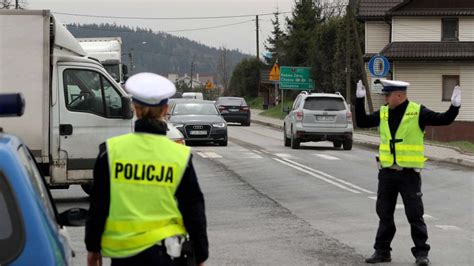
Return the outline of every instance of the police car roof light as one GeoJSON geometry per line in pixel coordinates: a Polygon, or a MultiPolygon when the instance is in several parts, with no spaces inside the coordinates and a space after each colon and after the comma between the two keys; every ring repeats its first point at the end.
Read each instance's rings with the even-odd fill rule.
{"type": "Polygon", "coordinates": [[[17,116],[22,116],[24,112],[25,102],[23,97],[21,93],[9,93],[7,94],[0,94],[0,117],[17,116]]]}

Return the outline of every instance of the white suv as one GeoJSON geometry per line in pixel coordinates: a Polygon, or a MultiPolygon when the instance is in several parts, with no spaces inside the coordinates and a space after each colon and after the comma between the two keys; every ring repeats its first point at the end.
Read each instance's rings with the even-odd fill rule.
{"type": "Polygon", "coordinates": [[[303,92],[298,95],[293,104],[292,109],[286,108],[287,115],[284,121],[284,146],[290,146],[294,149],[298,149],[301,142],[318,141],[331,141],[336,148],[343,146],[344,150],[352,150],[353,125],[352,120],[352,114],[348,107],[343,96],[338,93],[333,94],[327,93],[313,93],[303,92]]]}

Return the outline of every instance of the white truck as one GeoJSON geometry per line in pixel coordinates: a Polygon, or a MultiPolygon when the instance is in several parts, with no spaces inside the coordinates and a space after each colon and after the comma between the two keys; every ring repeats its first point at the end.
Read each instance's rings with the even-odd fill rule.
{"type": "Polygon", "coordinates": [[[89,55],[87,56],[94,58],[98,60],[102,63],[104,67],[109,73],[118,83],[123,84],[124,82],[124,77],[127,73],[128,75],[126,66],[122,64],[121,53],[122,41],[120,37],[103,37],[99,38],[77,38],[84,51],[89,55]]]}
{"type": "Polygon", "coordinates": [[[89,58],[72,34],[60,23],[53,16],[48,10],[0,10],[0,93],[10,93],[21,92],[25,100],[24,116],[17,118],[0,118],[0,125],[4,131],[21,137],[31,150],[38,162],[40,167],[47,177],[47,182],[53,187],[67,187],[72,184],[81,184],[86,192],[90,187],[92,172],[99,145],[110,137],[131,132],[133,113],[131,109],[129,96],[114,80],[99,62],[89,58]]]}

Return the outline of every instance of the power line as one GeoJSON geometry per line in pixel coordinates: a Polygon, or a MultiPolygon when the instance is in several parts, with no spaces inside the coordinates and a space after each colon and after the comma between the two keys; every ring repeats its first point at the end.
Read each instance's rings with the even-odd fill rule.
{"type": "MultiPolygon", "coordinates": [[[[103,18],[123,19],[132,20],[191,20],[214,19],[232,18],[251,17],[255,17],[255,15],[240,15],[218,16],[196,17],[138,17],[116,16],[95,15],[81,14],[70,13],[56,12],[52,12],[55,14],[70,16],[82,17],[103,18]]],[[[256,14],[260,16],[274,15],[274,13],[265,13],[261,14],[256,14]]],[[[278,14],[285,14],[290,13],[292,12],[278,12],[278,14]]]]}
{"type": "MultiPolygon", "coordinates": [[[[212,29],[226,27],[243,24],[250,22],[255,20],[245,20],[247,21],[243,21],[235,23],[220,25],[205,27],[188,29],[184,29],[167,31],[152,31],[152,33],[157,33],[155,34],[162,33],[172,33],[179,32],[194,31],[212,29]]],[[[75,26],[73,27],[85,28],[93,30],[103,31],[122,32],[133,33],[137,33],[137,31],[129,30],[120,30],[102,29],[84,26],[75,26]]]]}

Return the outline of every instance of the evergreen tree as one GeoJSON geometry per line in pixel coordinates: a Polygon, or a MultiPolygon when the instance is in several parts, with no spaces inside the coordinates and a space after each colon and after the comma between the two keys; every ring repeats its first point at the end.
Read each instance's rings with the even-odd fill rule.
{"type": "Polygon", "coordinates": [[[287,37],[285,38],[284,47],[285,53],[282,57],[282,64],[296,66],[302,66],[309,65],[309,58],[311,38],[317,26],[321,19],[321,11],[312,0],[296,0],[294,9],[292,13],[292,18],[287,18],[287,37]]]}
{"type": "Polygon", "coordinates": [[[266,62],[271,65],[273,65],[278,59],[280,55],[283,51],[283,43],[285,36],[284,32],[281,29],[280,23],[279,20],[279,15],[278,11],[274,13],[274,19],[272,20],[271,21],[273,25],[273,30],[271,34],[268,38],[265,43],[265,48],[271,53],[272,57],[270,58],[265,58],[266,62]]]}

